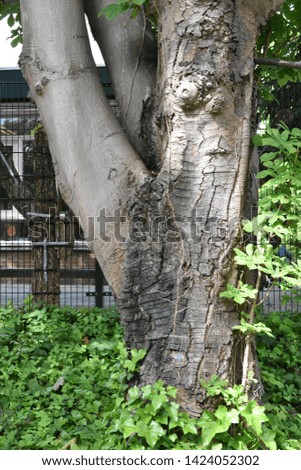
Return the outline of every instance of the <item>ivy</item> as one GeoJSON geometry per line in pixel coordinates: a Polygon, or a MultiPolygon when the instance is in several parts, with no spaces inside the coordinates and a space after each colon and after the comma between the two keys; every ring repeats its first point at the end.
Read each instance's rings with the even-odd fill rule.
{"type": "Polygon", "coordinates": [[[257,449],[300,448],[300,418],[288,414],[298,402],[299,375],[294,373],[300,366],[300,328],[294,326],[294,320],[287,319],[281,323],[275,316],[269,325],[273,331],[277,325],[276,338],[270,337],[260,347],[260,359],[267,392],[267,402],[264,408],[249,400],[241,385],[231,386],[216,376],[202,383],[208,397],[217,397],[217,409],[203,411],[199,418],[193,418],[181,410],[177,400],[177,388],[166,385],[161,381],[141,387],[128,385],[145,354],[145,350],[127,352],[116,310],[58,308],[52,307],[36,308],[29,299],[19,310],[10,306],[0,309],[0,449],[207,449],[257,449]],[[285,442],[288,432],[283,424],[285,420],[292,425],[289,441],[285,442]],[[282,349],[286,335],[290,342],[290,348],[282,349]],[[280,410],[279,417],[275,410],[280,410]]]}

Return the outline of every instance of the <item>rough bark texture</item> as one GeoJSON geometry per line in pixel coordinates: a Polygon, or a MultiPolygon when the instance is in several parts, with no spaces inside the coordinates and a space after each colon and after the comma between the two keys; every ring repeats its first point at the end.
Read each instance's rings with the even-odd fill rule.
{"type": "Polygon", "coordinates": [[[48,244],[57,240],[55,217],[57,215],[58,199],[55,177],[47,140],[45,133],[41,128],[35,132],[35,138],[32,148],[34,163],[35,184],[34,187],[34,211],[26,216],[33,235],[31,238],[33,245],[34,271],[34,275],[32,279],[32,293],[34,301],[46,304],[60,305],[60,276],[59,255],[58,246],[48,244]]]}
{"type": "Polygon", "coordinates": [[[170,244],[167,239],[171,232],[162,233],[158,244],[151,239],[143,243],[133,243],[128,246],[124,272],[126,289],[119,301],[128,340],[133,347],[146,347],[149,351],[142,367],[142,376],[145,381],[162,377],[167,383],[176,383],[183,395],[182,402],[188,394],[189,402],[184,406],[192,411],[191,393],[195,396],[194,411],[200,398],[199,380],[215,374],[237,382],[240,371],[240,356],[236,354],[232,326],[239,322],[239,315],[234,306],[219,298],[219,294],[228,282],[237,280],[232,260],[232,249],[237,237],[236,229],[243,215],[244,197],[249,166],[250,120],[252,105],[253,48],[257,31],[254,11],[245,5],[236,6],[231,2],[211,2],[179,2],[176,7],[168,2],[160,2],[160,19],[159,42],[161,49],[159,71],[160,78],[158,100],[161,104],[162,168],[154,183],[149,187],[147,196],[140,197],[133,212],[139,215],[145,211],[147,220],[152,221],[158,218],[178,221],[185,233],[185,239],[170,244]],[[192,236],[197,222],[199,237],[192,236]]]}
{"type": "MultiPolygon", "coordinates": [[[[157,0],[159,61],[155,106],[150,133],[151,140],[155,129],[157,153],[160,157],[160,172],[155,176],[150,174],[128,142],[107,106],[89,53],[83,16],[83,6],[81,0],[21,1],[25,39],[22,64],[46,127],[63,195],[88,232],[89,216],[96,217],[103,211],[90,244],[115,292],[129,347],[147,348],[148,352],[141,368],[140,383],[151,382],[159,378],[178,387],[180,403],[192,414],[198,414],[204,397],[198,381],[216,374],[235,383],[241,379],[242,341],[233,334],[232,326],[238,323],[239,316],[234,304],[220,299],[219,294],[228,281],[236,282],[238,274],[233,264],[233,248],[238,242],[241,219],[243,215],[250,159],[250,138],[253,85],[253,53],[258,27],[280,1],[239,1],[157,0]]],[[[113,83],[119,82],[112,66],[111,72],[113,83]]],[[[143,99],[139,90],[140,107],[143,99]]]]}

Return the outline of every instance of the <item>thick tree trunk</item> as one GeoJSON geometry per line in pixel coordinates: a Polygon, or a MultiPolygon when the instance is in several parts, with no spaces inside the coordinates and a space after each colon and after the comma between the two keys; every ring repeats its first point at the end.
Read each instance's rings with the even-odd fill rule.
{"type": "Polygon", "coordinates": [[[156,151],[160,158],[159,173],[155,176],[149,173],[129,143],[106,104],[88,48],[83,16],[83,6],[81,0],[21,1],[25,40],[22,60],[24,72],[40,110],[48,135],[59,181],[64,196],[90,237],[90,244],[115,292],[129,346],[148,350],[141,368],[140,383],[152,382],[159,378],[178,387],[180,403],[193,414],[197,414],[204,399],[199,383],[200,379],[216,374],[233,382],[241,381],[242,340],[233,334],[232,327],[240,321],[236,306],[218,297],[227,282],[236,282],[238,274],[233,263],[233,248],[239,241],[240,221],[243,216],[248,173],[253,84],[253,51],[259,24],[280,1],[176,1],[157,0],[159,61],[155,112],[150,133],[156,129],[156,151]],[[91,221],[95,224],[93,234],[88,232],[91,221]]]}

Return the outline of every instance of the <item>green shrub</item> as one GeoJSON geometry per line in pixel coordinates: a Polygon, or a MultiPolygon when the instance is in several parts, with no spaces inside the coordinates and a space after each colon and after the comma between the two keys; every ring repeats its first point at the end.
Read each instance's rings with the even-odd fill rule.
{"type": "Polygon", "coordinates": [[[264,398],[264,403],[269,421],[269,425],[276,433],[276,440],[279,448],[284,449],[300,449],[301,437],[301,322],[300,313],[282,312],[274,312],[263,318],[266,326],[271,328],[274,337],[262,337],[258,338],[257,343],[258,357],[260,362],[260,368],[265,391],[264,398]]]}
{"type": "Polygon", "coordinates": [[[126,389],[127,371],[124,364],[127,359],[127,353],[122,340],[122,330],[117,320],[118,316],[115,310],[75,310],[68,308],[61,309],[52,307],[31,310],[28,308],[17,310],[11,307],[0,310],[0,414],[0,449],[56,449],[64,447],[68,442],[80,442],[84,448],[90,448],[91,441],[98,440],[101,447],[106,431],[106,422],[101,418],[102,414],[106,415],[114,408],[116,399],[122,399],[126,389]]]}
{"type": "Polygon", "coordinates": [[[144,350],[128,352],[123,341],[123,333],[116,310],[58,308],[54,307],[34,308],[29,303],[19,310],[11,307],[0,310],[0,449],[243,449],[276,449],[276,442],[279,448],[300,448],[300,417],[298,413],[300,384],[300,323],[296,316],[288,317],[270,316],[267,323],[277,339],[265,338],[259,346],[259,352],[266,392],[265,399],[265,408],[248,399],[240,384],[230,388],[226,382],[214,377],[207,383],[203,383],[209,397],[216,396],[219,404],[215,410],[205,410],[199,418],[192,418],[182,411],[176,401],[176,389],[159,381],[152,385],[128,388],[128,384],[145,354],[144,350]]]}

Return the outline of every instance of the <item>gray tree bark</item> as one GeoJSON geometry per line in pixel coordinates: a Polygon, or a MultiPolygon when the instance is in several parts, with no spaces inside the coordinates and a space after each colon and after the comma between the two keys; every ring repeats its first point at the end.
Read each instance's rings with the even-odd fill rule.
{"type": "MultiPolygon", "coordinates": [[[[239,322],[239,313],[234,305],[218,297],[228,282],[236,282],[239,274],[233,262],[233,248],[239,243],[240,223],[243,216],[250,159],[250,137],[252,106],[254,47],[259,26],[281,1],[233,1],[157,0],[156,5],[158,16],[158,63],[157,80],[153,84],[153,65],[141,60],[139,55],[145,44],[144,40],[134,49],[117,46],[117,30],[124,39],[132,38],[126,18],[112,24],[113,36],[105,43],[112,27],[102,19],[93,20],[93,28],[105,55],[121,62],[121,69],[116,64],[109,67],[115,88],[121,80],[127,91],[121,92],[122,123],[128,138],[109,109],[90,54],[83,15],[84,9],[82,0],[51,0],[37,1],[21,0],[24,41],[22,67],[40,111],[48,136],[61,191],[74,213],[79,216],[106,277],[114,290],[129,346],[148,350],[140,372],[140,383],[152,382],[159,378],[178,387],[178,400],[192,414],[198,414],[204,399],[199,380],[217,374],[233,383],[241,381],[242,339],[233,334],[232,327],[239,322]],[[140,77],[148,83],[145,88],[155,94],[149,120],[149,140],[154,151],[156,174],[149,171],[143,161],[143,147],[139,134],[139,116],[144,110],[144,97],[139,82],[140,77]],[[129,79],[124,79],[129,56],[129,79]],[[138,92],[133,87],[133,68],[138,92]],[[93,233],[89,229],[94,222],[93,233]]],[[[87,11],[91,19],[99,2],[92,2],[87,11]]],[[[132,30],[141,29],[141,16],[132,30]]]]}
{"type": "Polygon", "coordinates": [[[112,80],[112,84],[120,111],[122,126],[131,143],[135,149],[151,169],[155,168],[154,159],[155,135],[150,139],[151,122],[147,121],[148,129],[147,136],[142,130],[141,125],[151,106],[156,84],[157,54],[157,49],[150,23],[145,14],[140,13],[133,19],[129,13],[122,14],[113,21],[108,20],[105,16],[97,17],[100,10],[110,3],[115,3],[110,0],[85,0],[85,10],[88,17],[92,32],[101,50],[109,73],[112,80]]]}

